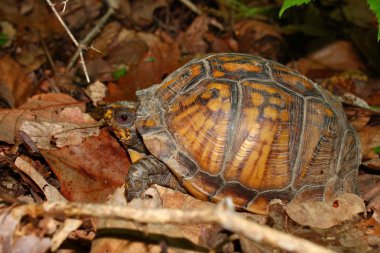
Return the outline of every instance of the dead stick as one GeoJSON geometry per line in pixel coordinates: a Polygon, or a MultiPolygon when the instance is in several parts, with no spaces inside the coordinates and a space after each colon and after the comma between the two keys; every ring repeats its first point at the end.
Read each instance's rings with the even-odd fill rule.
{"type": "Polygon", "coordinates": [[[189,0],[180,0],[180,2],[181,2],[191,10],[197,14],[200,15],[203,13],[197,8],[198,7],[189,0]]]}
{"type": "Polygon", "coordinates": [[[83,51],[82,53],[84,46],[80,45],[73,35],[55,8],[54,4],[49,0],[46,0],[46,1],[61,24],[64,28],[67,33],[76,47],[78,48],[80,57],[80,62],[82,66],[86,79],[87,82],[90,83],[90,79],[88,75],[88,73],[84,60],[83,55],[83,51]]]}
{"type": "Polygon", "coordinates": [[[170,223],[188,224],[201,223],[215,223],[233,232],[246,237],[255,242],[268,244],[290,252],[305,253],[305,252],[314,253],[333,253],[333,251],[311,242],[276,230],[266,226],[261,225],[243,218],[233,211],[225,208],[225,202],[220,203],[216,208],[198,209],[191,210],[171,209],[139,209],[121,206],[112,206],[104,204],[91,204],[75,203],[53,202],[45,202],[40,204],[32,204],[20,207],[23,213],[35,216],[45,215],[73,217],[94,217],[101,218],[122,219],[142,223],[161,223],[165,224],[170,223]]]}
{"type": "MultiPolygon", "coordinates": [[[[114,12],[113,8],[111,7],[110,7],[100,20],[99,20],[95,26],[86,36],[81,42],[80,40],[80,44],[84,45],[88,45],[99,33],[101,30],[105,25],[110,17],[114,12]]],[[[79,55],[80,57],[80,50],[77,50],[77,51],[71,58],[68,65],[67,66],[68,69],[72,68],[75,62],[78,58],[79,55]]]]}

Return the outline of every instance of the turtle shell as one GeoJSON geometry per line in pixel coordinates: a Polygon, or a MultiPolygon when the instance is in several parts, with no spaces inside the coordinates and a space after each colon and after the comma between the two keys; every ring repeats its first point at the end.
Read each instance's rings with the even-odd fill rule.
{"type": "Polygon", "coordinates": [[[241,54],[216,54],[191,61],[167,77],[162,83],[137,92],[140,104],[137,110],[136,128],[141,135],[147,148],[153,155],[166,164],[188,191],[197,198],[214,201],[219,201],[227,196],[231,196],[236,206],[257,213],[265,213],[269,202],[275,198],[288,202],[312,199],[319,200],[331,199],[339,192],[356,192],[358,168],[361,161],[361,156],[359,139],[355,131],[348,122],[341,105],[332,95],[294,70],[275,62],[258,57],[241,54]]]}

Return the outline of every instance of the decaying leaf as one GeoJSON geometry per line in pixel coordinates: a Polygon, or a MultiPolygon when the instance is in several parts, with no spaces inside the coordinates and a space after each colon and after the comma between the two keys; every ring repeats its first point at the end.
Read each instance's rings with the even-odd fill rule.
{"type": "Polygon", "coordinates": [[[57,232],[56,232],[51,240],[52,244],[51,249],[53,252],[57,250],[64,240],[66,239],[70,232],[71,232],[79,228],[79,227],[82,223],[82,220],[76,219],[66,219],[57,232]]]}
{"type": "Polygon", "coordinates": [[[366,211],[365,205],[363,200],[359,196],[352,194],[345,193],[340,195],[334,199],[330,201],[322,202],[324,201],[306,201],[302,203],[289,203],[285,208],[286,212],[290,218],[299,224],[304,225],[310,226],[316,228],[329,228],[342,222],[351,219],[355,215],[366,211]]]}
{"type": "Polygon", "coordinates": [[[37,172],[29,162],[21,157],[18,157],[15,161],[15,165],[19,170],[23,172],[31,178],[39,187],[44,193],[47,200],[50,201],[66,201],[66,200],[59,192],[55,187],[51,185],[47,182],[46,181],[41,174],[37,172]]]}
{"type": "Polygon", "coordinates": [[[361,141],[362,150],[363,158],[364,160],[369,159],[376,158],[379,156],[374,152],[374,148],[380,145],[380,125],[376,125],[378,126],[368,126],[364,128],[359,132],[359,136],[361,141]]]}
{"type": "MultiPolygon", "coordinates": [[[[85,105],[84,102],[79,102],[67,95],[58,93],[52,94],[36,95],[29,99],[25,104],[21,105],[19,109],[14,109],[0,110],[0,140],[10,144],[14,144],[18,135],[20,126],[24,121],[47,122],[52,122],[65,121],[68,111],[71,111],[66,107],[74,107],[79,108],[82,113],[85,109],[85,105]]],[[[80,113],[80,117],[84,118],[84,114],[80,113]]],[[[73,112],[68,113],[73,116],[73,112]]]]}
{"type": "Polygon", "coordinates": [[[98,81],[97,81],[93,83],[86,88],[87,94],[91,99],[92,102],[94,106],[97,106],[97,103],[101,101],[105,98],[107,90],[107,88],[102,82],[98,81]]]}
{"type": "Polygon", "coordinates": [[[5,106],[10,107],[16,107],[23,103],[31,94],[33,90],[33,77],[25,73],[19,64],[15,61],[9,56],[4,56],[0,58],[0,108],[5,106]],[[3,106],[1,106],[1,102],[3,102],[3,106]]]}
{"type": "Polygon", "coordinates": [[[115,189],[123,184],[129,168],[130,162],[124,150],[116,140],[110,134],[107,129],[103,129],[98,136],[87,137],[80,145],[73,145],[65,146],[61,148],[53,150],[41,150],[42,154],[59,180],[61,185],[61,193],[68,199],[72,201],[93,202],[102,202],[106,200],[108,195],[112,193],[115,189]]]}
{"type": "Polygon", "coordinates": [[[56,147],[62,147],[70,145],[77,145],[81,144],[86,137],[93,136],[97,136],[99,133],[99,129],[96,127],[91,127],[85,128],[82,126],[70,123],[64,122],[57,123],[41,122],[24,121],[20,127],[20,131],[22,131],[30,136],[35,143],[38,148],[45,149],[50,149],[55,147],[50,144],[54,141],[56,147]]]}
{"type": "Polygon", "coordinates": [[[248,19],[250,20],[244,20],[240,22],[235,25],[235,31],[239,47],[239,52],[252,54],[253,55],[258,55],[270,59],[280,61],[285,58],[285,42],[280,33],[278,29],[274,26],[258,20],[248,19]]]}
{"type": "Polygon", "coordinates": [[[28,231],[17,230],[21,228],[19,228],[20,221],[23,216],[24,215],[14,208],[10,209],[3,209],[0,215],[0,252],[21,252],[42,253],[47,252],[51,246],[51,242],[50,238],[46,237],[40,237],[37,233],[38,231],[28,231]]]}

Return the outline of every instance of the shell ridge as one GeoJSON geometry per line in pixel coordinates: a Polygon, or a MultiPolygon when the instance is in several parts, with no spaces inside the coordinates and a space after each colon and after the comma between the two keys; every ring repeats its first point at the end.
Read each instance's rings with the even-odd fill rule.
{"type": "Polygon", "coordinates": [[[241,115],[242,109],[242,104],[243,93],[242,86],[240,82],[233,82],[231,86],[231,121],[230,119],[229,127],[230,131],[228,132],[227,141],[227,150],[224,156],[222,164],[222,168],[218,174],[222,176],[232,155],[237,128],[237,125],[239,121],[241,115]]]}
{"type": "Polygon", "coordinates": [[[307,115],[306,117],[307,111],[307,107],[308,101],[306,98],[302,97],[303,101],[303,110],[301,130],[299,135],[300,135],[298,146],[297,154],[295,160],[294,164],[294,168],[292,168],[292,178],[290,182],[291,187],[294,191],[294,183],[296,179],[297,175],[298,176],[301,169],[300,167],[301,165],[301,158],[302,150],[304,142],[304,134],[306,123],[307,115]]]}

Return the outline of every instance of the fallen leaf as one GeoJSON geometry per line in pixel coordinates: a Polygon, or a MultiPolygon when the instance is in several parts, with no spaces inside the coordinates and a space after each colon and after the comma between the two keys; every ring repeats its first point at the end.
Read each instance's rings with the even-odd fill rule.
{"type": "Polygon", "coordinates": [[[9,56],[6,55],[0,58],[0,108],[2,102],[8,107],[16,107],[23,103],[32,93],[34,89],[33,83],[34,79],[33,75],[27,75],[23,70],[20,65],[9,56]]]}
{"type": "Polygon", "coordinates": [[[192,23],[185,32],[181,32],[177,39],[179,44],[181,47],[181,51],[185,53],[196,54],[204,54],[210,51],[210,46],[206,38],[211,35],[206,35],[209,31],[209,26],[211,26],[218,21],[206,15],[201,15],[196,17],[192,23]]]}
{"type": "Polygon", "coordinates": [[[363,200],[359,196],[352,194],[345,193],[340,195],[334,199],[330,201],[306,201],[302,203],[290,203],[286,205],[285,210],[289,217],[296,222],[301,225],[305,225],[316,228],[322,228],[326,229],[336,225],[342,222],[351,219],[355,215],[367,211],[363,200]]]}
{"type": "Polygon", "coordinates": [[[93,136],[97,136],[99,133],[99,127],[85,127],[71,123],[63,122],[58,123],[40,122],[24,121],[21,126],[19,130],[27,134],[35,143],[38,148],[43,149],[53,149],[56,147],[60,148],[65,146],[72,145],[77,145],[81,144],[86,137],[93,136]],[[52,145],[53,142],[56,145],[52,145]]]}
{"type": "Polygon", "coordinates": [[[285,42],[280,33],[278,29],[273,25],[257,20],[250,19],[238,22],[235,26],[235,32],[239,47],[239,52],[262,56],[262,57],[278,61],[282,61],[285,57],[285,42]]]}
{"type": "Polygon", "coordinates": [[[363,160],[365,160],[373,158],[377,158],[379,156],[374,152],[374,148],[380,146],[380,125],[376,125],[378,126],[367,126],[360,131],[359,134],[361,145],[363,160]]]}
{"type": "Polygon", "coordinates": [[[380,171],[380,158],[378,157],[376,158],[375,158],[362,162],[363,165],[368,167],[370,169],[376,171],[380,171]]]}
{"type": "Polygon", "coordinates": [[[42,253],[47,252],[51,245],[51,240],[47,237],[41,237],[35,234],[35,231],[29,231],[26,233],[20,231],[20,222],[23,215],[19,212],[12,212],[16,209],[13,206],[12,210],[7,208],[2,210],[0,214],[0,252],[21,252],[42,253]]]}
{"type": "Polygon", "coordinates": [[[317,79],[330,77],[334,75],[343,71],[352,70],[357,70],[364,69],[364,64],[360,58],[358,53],[350,42],[344,41],[336,41],[310,54],[309,55],[294,62],[290,62],[288,65],[296,69],[313,80],[317,79]]]}
{"type": "Polygon", "coordinates": [[[23,157],[17,157],[15,161],[15,165],[19,170],[23,172],[31,178],[35,184],[37,184],[44,194],[47,200],[50,201],[66,201],[66,200],[59,192],[56,188],[48,183],[43,177],[27,160],[22,158],[23,157]]]}
{"type": "Polygon", "coordinates": [[[86,138],[81,145],[72,145],[53,150],[41,150],[41,153],[59,180],[61,185],[61,193],[68,199],[72,201],[93,202],[103,202],[108,198],[106,197],[123,184],[129,168],[130,163],[125,151],[116,140],[112,137],[107,129],[103,129],[98,136],[94,136],[86,138]]]}
{"type": "Polygon", "coordinates": [[[98,81],[95,82],[91,84],[86,88],[87,94],[90,98],[94,106],[97,106],[97,103],[101,101],[105,98],[107,90],[107,88],[102,82],[98,81]]]}
{"type": "Polygon", "coordinates": [[[151,25],[151,24],[153,20],[153,14],[156,9],[165,7],[169,4],[167,0],[146,0],[144,1],[133,1],[131,6],[132,8],[132,20],[138,25],[144,27],[151,25]]]}
{"type": "Polygon", "coordinates": [[[74,231],[79,228],[79,227],[82,223],[82,220],[76,219],[65,219],[64,223],[63,223],[59,229],[54,235],[51,240],[52,245],[51,247],[51,251],[56,251],[59,247],[72,231],[74,231]]]}
{"type": "MultiPolygon", "coordinates": [[[[128,69],[127,74],[117,80],[118,90],[123,92],[113,93],[109,90],[109,96],[107,96],[105,100],[110,102],[117,100],[136,100],[135,91],[146,88],[153,84],[160,83],[166,76],[179,67],[180,63],[179,61],[180,53],[178,44],[176,42],[170,43],[165,42],[159,37],[152,34],[124,30],[126,31],[120,33],[120,41],[143,41],[148,46],[149,50],[145,53],[142,56],[137,62],[137,64],[131,64],[128,69]]],[[[134,52],[130,57],[124,60],[132,61],[132,55],[138,56],[134,52]]]]}

